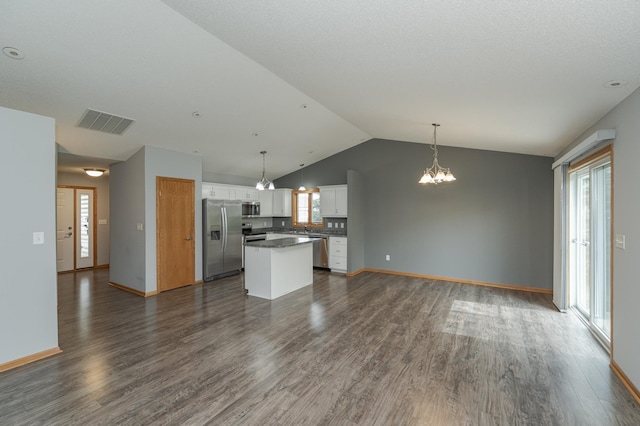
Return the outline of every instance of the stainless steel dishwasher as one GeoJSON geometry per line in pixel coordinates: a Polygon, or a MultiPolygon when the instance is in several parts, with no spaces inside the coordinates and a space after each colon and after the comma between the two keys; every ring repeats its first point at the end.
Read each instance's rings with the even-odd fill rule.
{"type": "Polygon", "coordinates": [[[324,236],[313,236],[320,239],[313,241],[313,266],[315,267],[328,268],[328,237],[324,236]]]}

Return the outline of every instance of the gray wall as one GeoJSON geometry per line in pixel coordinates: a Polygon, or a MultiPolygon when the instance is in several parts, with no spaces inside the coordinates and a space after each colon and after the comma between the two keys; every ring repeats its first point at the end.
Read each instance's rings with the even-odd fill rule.
{"type": "Polygon", "coordinates": [[[196,245],[195,256],[195,280],[202,280],[202,214],[201,207],[202,165],[201,158],[194,155],[175,152],[149,146],[145,146],[126,161],[112,166],[110,170],[111,230],[111,258],[110,281],[117,283],[145,293],[157,291],[156,232],[156,176],[194,180],[195,240],[196,245]],[[137,223],[143,223],[143,231],[136,231],[137,223]]]}
{"type": "Polygon", "coordinates": [[[145,146],[145,213],[147,225],[145,229],[146,237],[146,292],[157,290],[156,245],[156,176],[175,178],[190,179],[195,181],[194,188],[195,234],[195,280],[202,280],[202,183],[202,160],[199,156],[175,152],[154,147],[145,146]]]}
{"type": "Polygon", "coordinates": [[[364,176],[360,173],[353,170],[347,170],[348,198],[348,222],[349,220],[347,252],[348,253],[347,272],[355,272],[365,267],[365,206],[366,202],[365,193],[366,190],[364,176]]]}
{"type": "Polygon", "coordinates": [[[102,225],[96,222],[97,230],[97,265],[109,265],[109,178],[107,174],[100,177],[93,178],[83,173],[57,172],[57,184],[62,185],[92,187],[96,187],[97,211],[97,219],[107,219],[107,224],[102,225]]]}
{"type": "Polygon", "coordinates": [[[55,122],[50,118],[0,107],[0,138],[3,148],[3,154],[0,158],[0,184],[2,188],[3,207],[2,211],[3,227],[0,245],[0,268],[2,275],[0,282],[0,364],[58,347],[57,309],[56,238],[56,177],[55,122]],[[32,232],[44,232],[44,244],[34,246],[32,232]]]}
{"type": "Polygon", "coordinates": [[[127,160],[110,166],[110,281],[146,293],[145,244],[145,231],[137,231],[136,225],[141,222],[146,228],[145,219],[145,149],[140,149],[127,160]]]}
{"type": "MultiPolygon", "coordinates": [[[[424,186],[417,183],[426,166],[431,166],[432,153],[428,145],[413,143],[373,139],[305,168],[305,183],[311,186],[347,183],[347,170],[352,169],[362,173],[365,189],[364,223],[365,243],[365,267],[385,270],[548,289],[552,286],[553,202],[552,158],[440,146],[439,157],[442,164],[451,168],[458,180],[454,183],[435,186],[424,186]],[[391,255],[391,261],[385,261],[385,254],[391,255]]],[[[278,187],[299,185],[299,173],[293,173],[275,181],[278,187]]]]}
{"type": "Polygon", "coordinates": [[[640,310],[637,303],[640,299],[640,286],[638,282],[640,274],[638,263],[640,256],[640,244],[634,244],[640,240],[640,201],[638,186],[640,179],[640,169],[637,164],[640,157],[640,89],[633,93],[593,126],[588,129],[562,152],[564,153],[597,130],[611,128],[616,129],[616,137],[613,143],[613,174],[614,234],[626,234],[626,250],[614,249],[613,256],[614,279],[613,284],[613,359],[621,368],[636,387],[640,389],[640,364],[637,357],[640,352],[640,333],[637,328],[640,323],[640,310]]]}

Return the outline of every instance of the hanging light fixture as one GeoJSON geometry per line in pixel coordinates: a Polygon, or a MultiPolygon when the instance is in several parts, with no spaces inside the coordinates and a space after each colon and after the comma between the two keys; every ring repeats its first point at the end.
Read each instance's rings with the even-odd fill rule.
{"type": "Polygon", "coordinates": [[[434,128],[433,135],[433,144],[431,148],[434,152],[433,157],[433,163],[431,167],[425,170],[423,175],[418,182],[422,184],[427,184],[432,183],[436,185],[442,182],[448,182],[455,181],[456,179],[449,169],[441,167],[438,162],[438,155],[436,135],[436,129],[441,125],[433,123],[434,128]]]}
{"type": "Polygon", "coordinates": [[[261,151],[260,154],[262,154],[263,158],[263,165],[262,178],[258,181],[255,188],[261,191],[266,189],[273,190],[275,189],[274,183],[270,181],[266,178],[265,173],[265,156],[267,152],[268,151],[261,151]]]}
{"type": "Polygon", "coordinates": [[[305,191],[306,189],[303,183],[304,181],[304,164],[300,164],[301,170],[301,183],[299,188],[297,189],[301,191],[305,191]]]}
{"type": "Polygon", "coordinates": [[[103,175],[105,171],[104,169],[97,169],[93,168],[89,169],[90,168],[85,168],[84,170],[87,175],[93,177],[99,177],[103,175]]]}

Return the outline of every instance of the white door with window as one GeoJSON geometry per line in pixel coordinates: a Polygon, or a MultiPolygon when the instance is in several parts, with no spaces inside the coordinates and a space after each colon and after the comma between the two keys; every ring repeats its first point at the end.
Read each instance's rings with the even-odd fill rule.
{"type": "Polygon", "coordinates": [[[57,264],[57,272],[69,271],[74,269],[74,243],[75,239],[74,224],[74,188],[57,188],[57,223],[56,242],[57,264]]]}
{"type": "Polygon", "coordinates": [[[58,272],[72,271],[76,269],[89,268],[94,266],[94,188],[60,187],[57,190],[57,233],[56,237],[57,267],[58,272]]]}
{"type": "Polygon", "coordinates": [[[569,269],[570,305],[585,322],[596,336],[608,347],[610,343],[611,327],[611,166],[610,157],[607,156],[569,171],[570,191],[569,216],[569,269]]]}

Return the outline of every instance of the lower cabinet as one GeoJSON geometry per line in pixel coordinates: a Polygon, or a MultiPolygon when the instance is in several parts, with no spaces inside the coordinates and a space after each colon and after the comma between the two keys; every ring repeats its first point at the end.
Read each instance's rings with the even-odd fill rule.
{"type": "Polygon", "coordinates": [[[347,237],[329,237],[329,268],[334,272],[347,273],[347,237]]]}

